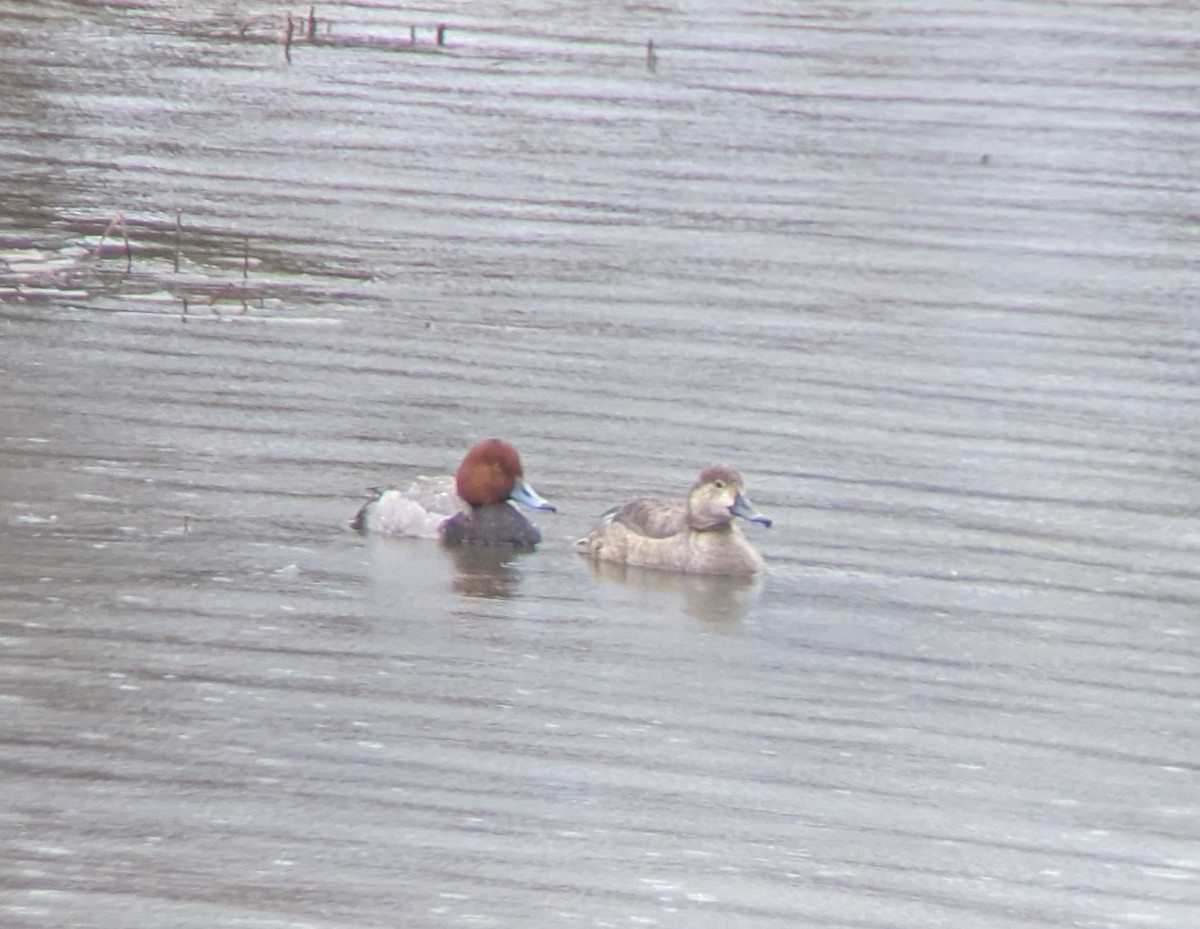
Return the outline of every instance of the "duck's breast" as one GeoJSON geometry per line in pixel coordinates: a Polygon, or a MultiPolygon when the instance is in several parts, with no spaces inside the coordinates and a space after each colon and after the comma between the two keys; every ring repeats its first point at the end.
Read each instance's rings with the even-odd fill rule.
{"type": "Polygon", "coordinates": [[[759,573],[763,567],[762,558],[746,539],[736,526],[729,526],[725,531],[696,532],[691,534],[688,556],[688,565],[686,569],[689,573],[734,576],[747,576],[759,573]]]}
{"type": "Polygon", "coordinates": [[[506,503],[477,506],[453,515],[442,524],[441,537],[445,544],[455,546],[506,546],[518,548],[532,548],[542,541],[541,531],[512,506],[506,503]]]}

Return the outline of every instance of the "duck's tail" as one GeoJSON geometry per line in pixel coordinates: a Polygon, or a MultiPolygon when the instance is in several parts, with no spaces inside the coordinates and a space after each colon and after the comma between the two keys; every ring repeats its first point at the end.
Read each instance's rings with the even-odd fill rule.
{"type": "Polygon", "coordinates": [[[348,528],[357,532],[364,533],[368,531],[369,525],[369,518],[371,509],[378,501],[385,489],[380,487],[373,487],[368,489],[370,497],[360,508],[348,524],[348,528]]]}

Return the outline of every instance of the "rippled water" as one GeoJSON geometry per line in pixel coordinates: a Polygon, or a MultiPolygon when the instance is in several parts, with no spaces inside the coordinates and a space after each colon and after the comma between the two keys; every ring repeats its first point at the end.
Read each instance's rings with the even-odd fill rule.
{"type": "Polygon", "coordinates": [[[0,710],[5,801],[0,805],[0,923],[6,926],[428,926],[1195,927],[1199,909],[1200,432],[1196,19],[1191,4],[919,3],[456,4],[328,3],[309,9],[270,3],[0,3],[0,710]],[[532,556],[454,555],[427,544],[362,539],[344,529],[368,486],[453,469],[466,446],[493,433],[518,443],[531,480],[560,510],[536,517],[547,540],[532,556]],[[769,567],[753,584],[589,567],[570,547],[604,508],[636,495],[682,493],[703,464],[733,463],[774,528],[747,527],[769,567]]]}

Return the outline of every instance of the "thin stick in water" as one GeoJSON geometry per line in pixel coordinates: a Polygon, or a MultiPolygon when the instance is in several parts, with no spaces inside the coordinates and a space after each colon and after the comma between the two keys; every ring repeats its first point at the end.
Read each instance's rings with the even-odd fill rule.
{"type": "Polygon", "coordinates": [[[289,65],[291,62],[290,48],[294,31],[294,23],[290,11],[287,15],[286,25],[283,40],[285,59],[289,65]]]}
{"type": "Polygon", "coordinates": [[[248,286],[249,252],[249,240],[247,235],[244,239],[243,264],[243,284],[241,291],[242,315],[248,311],[248,304],[247,300],[248,286]]]}

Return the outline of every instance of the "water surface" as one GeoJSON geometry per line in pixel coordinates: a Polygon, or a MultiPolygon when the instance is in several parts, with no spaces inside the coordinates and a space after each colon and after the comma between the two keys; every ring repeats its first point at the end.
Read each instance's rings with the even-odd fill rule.
{"type": "Polygon", "coordinates": [[[319,4],[311,40],[301,6],[150,1],[118,5],[0,3],[0,684],[5,802],[0,805],[0,922],[13,927],[239,926],[1084,927],[1193,927],[1200,907],[1197,732],[1200,581],[1196,172],[1197,26],[1188,5],[760,3],[733,11],[725,4],[319,4]],[[466,446],[493,433],[518,443],[531,481],[560,511],[536,516],[547,540],[533,556],[458,556],[425,543],[364,540],[344,529],[368,486],[453,470],[466,446]],[[747,527],[769,569],[750,584],[589,567],[570,547],[603,509],[637,495],[682,493],[704,464],[733,463],[774,528],[747,527]]]}

